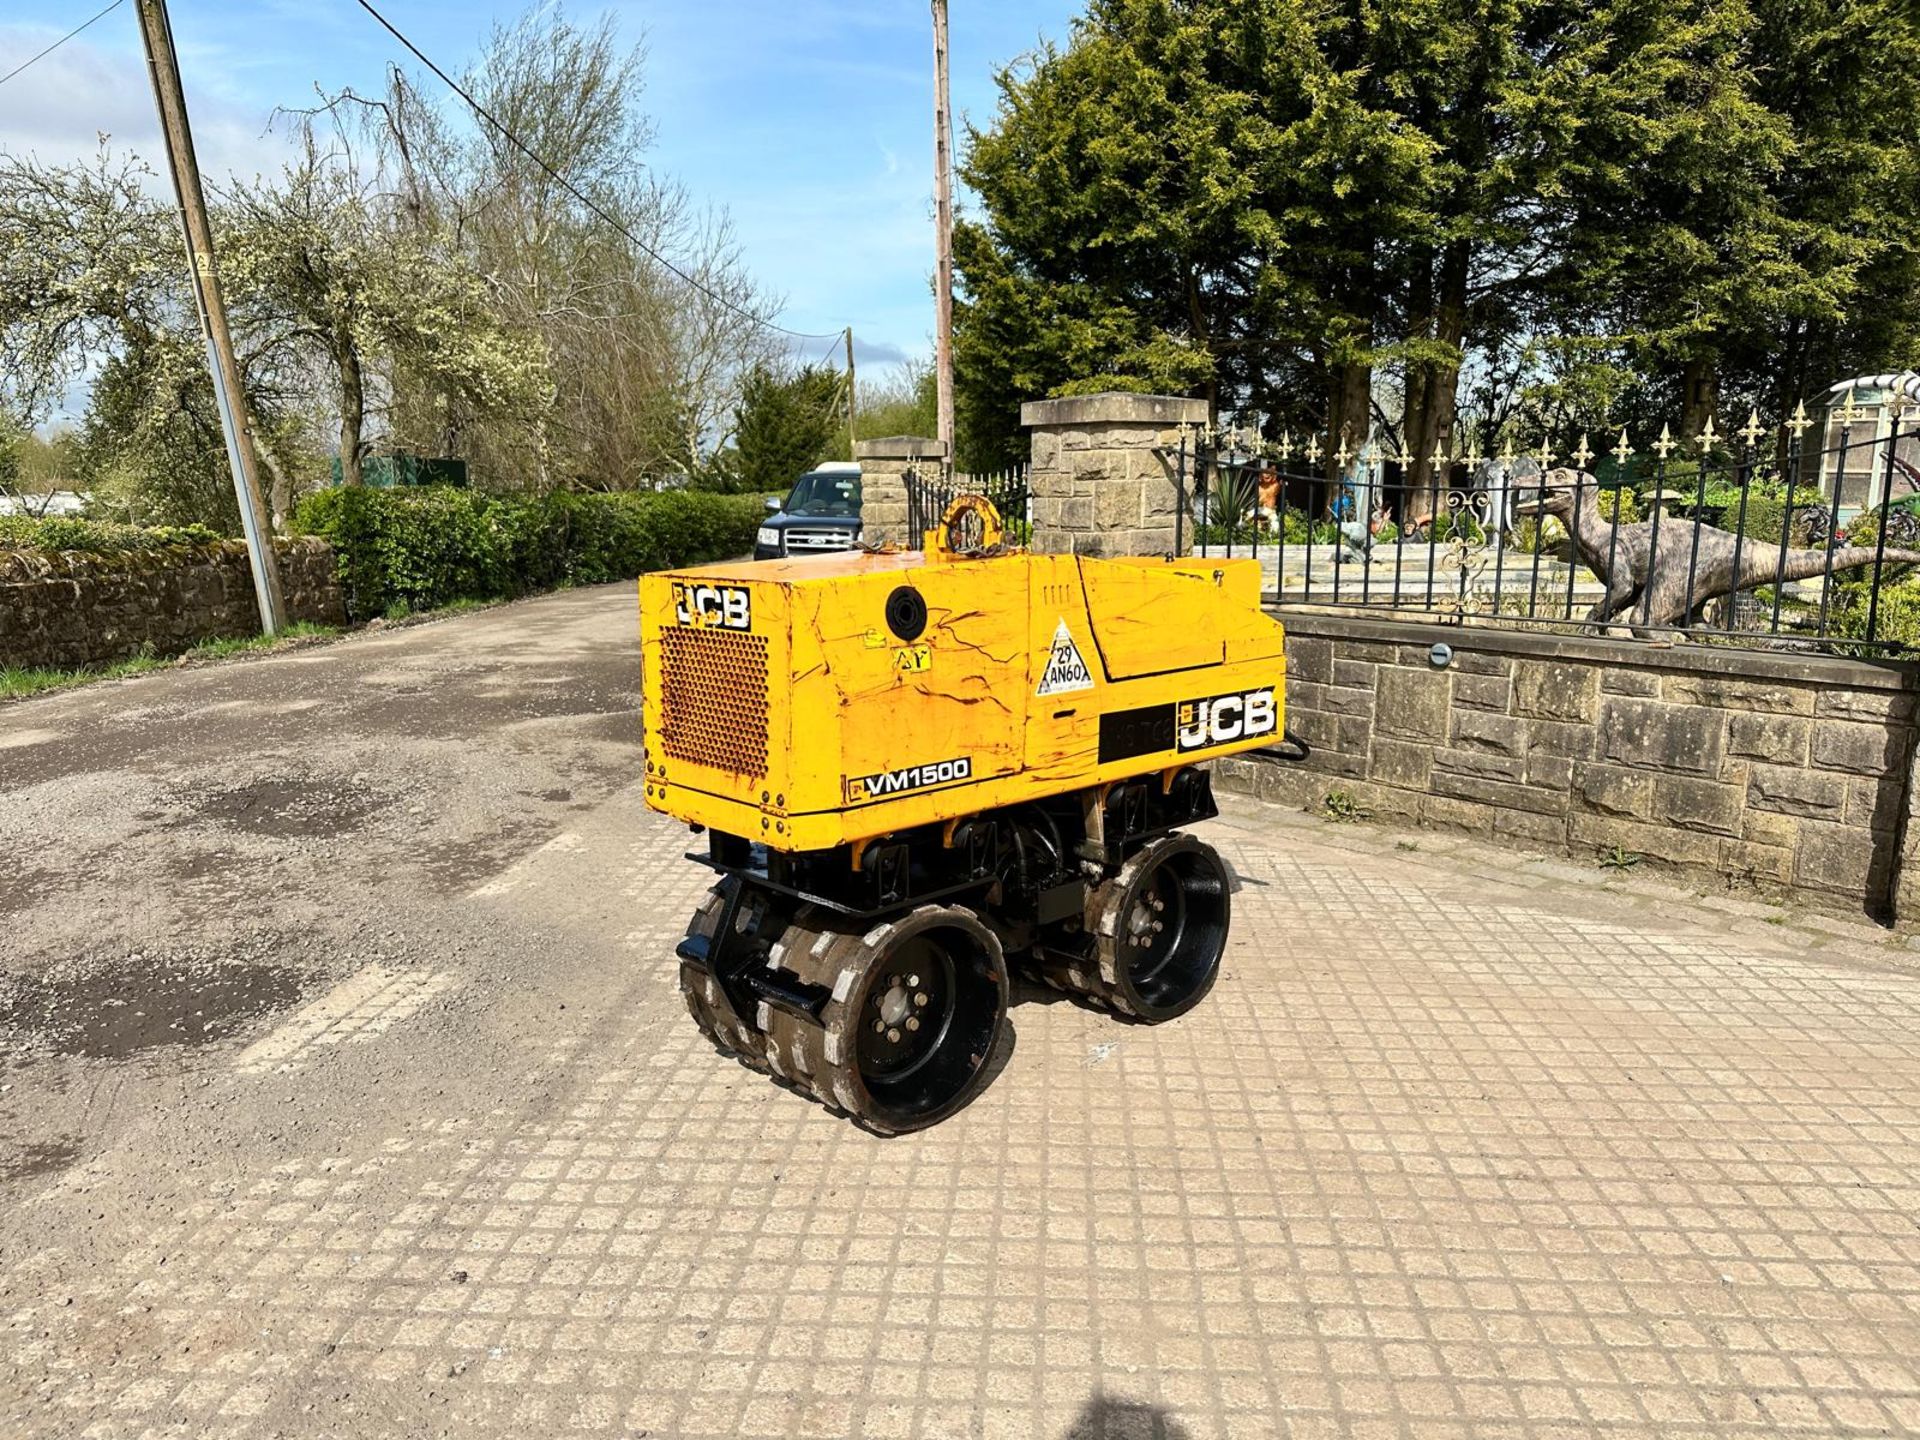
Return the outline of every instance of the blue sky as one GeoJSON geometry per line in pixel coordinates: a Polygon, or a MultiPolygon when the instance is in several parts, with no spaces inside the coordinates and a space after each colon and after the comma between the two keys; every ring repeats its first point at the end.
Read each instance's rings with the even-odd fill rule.
{"type": "MultiPolygon", "coordinates": [[[[576,20],[610,12],[624,37],[647,47],[647,105],[659,138],[647,161],[731,213],[748,262],[761,282],[787,297],[782,323],[809,332],[854,324],[863,365],[931,351],[931,48],[929,8],[918,0],[655,0],[651,3],[567,6],[576,20]]],[[[172,19],[203,169],[249,173],[277,168],[279,141],[265,130],[273,106],[307,103],[315,86],[377,88],[388,60],[411,60],[352,0],[171,0],[172,19]]],[[[160,165],[151,101],[130,1],[0,90],[0,148],[53,161],[85,157],[102,131],[160,165]]],[[[1048,37],[1062,39],[1080,5],[1069,0],[958,0],[952,24],[954,106],[982,121],[993,111],[993,70],[1048,37]]],[[[374,0],[385,15],[455,74],[496,20],[512,20],[519,8],[413,0],[374,0]]],[[[7,0],[0,26],[0,74],[73,27],[106,0],[7,0]]]]}

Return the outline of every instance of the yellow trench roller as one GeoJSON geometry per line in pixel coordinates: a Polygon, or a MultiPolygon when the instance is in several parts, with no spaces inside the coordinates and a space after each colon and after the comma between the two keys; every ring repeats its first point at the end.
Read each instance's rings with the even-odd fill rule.
{"type": "Polygon", "coordinates": [[[1009,957],[1044,982],[1139,1020],[1167,1021],[1201,1001],[1216,977],[1230,918],[1230,876],[1213,849],[1177,828],[1216,813],[1203,761],[1276,744],[1284,732],[1283,630],[1260,609],[1257,562],[1033,555],[998,544],[999,520],[985,500],[963,496],[920,554],[851,552],[802,560],[720,564],[646,576],[641,583],[648,805],[706,832],[705,862],[722,875],[680,945],[682,985],[695,1020],[719,1048],[885,1133],[925,1127],[966,1104],[983,1082],[1007,1015],[1009,957]],[[962,551],[949,538],[965,522],[982,542],[962,551]]]}

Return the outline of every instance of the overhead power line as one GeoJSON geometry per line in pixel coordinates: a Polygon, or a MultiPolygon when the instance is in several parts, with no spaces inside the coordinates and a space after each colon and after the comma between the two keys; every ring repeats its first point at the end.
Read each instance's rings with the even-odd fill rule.
{"type": "Polygon", "coordinates": [[[837,339],[842,332],[799,332],[754,314],[679,267],[632,232],[623,222],[597,203],[527,145],[366,0],[356,2],[464,102],[508,142],[593,213],[663,267],[728,310],[767,329],[800,340],[837,339]]]}
{"type": "Polygon", "coordinates": [[[114,1],[66,34],[4,75],[0,77],[0,85],[4,85],[33,65],[74,38],[121,5],[125,0],[114,1]]]}

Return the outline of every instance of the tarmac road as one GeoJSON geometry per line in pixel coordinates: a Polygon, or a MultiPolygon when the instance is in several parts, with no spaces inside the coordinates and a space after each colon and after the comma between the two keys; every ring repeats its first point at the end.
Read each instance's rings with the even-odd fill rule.
{"type": "Polygon", "coordinates": [[[1146,1029],[1026,994],[1005,1068],[978,1103],[928,1134],[881,1141],[722,1059],[699,1041],[678,997],[672,948],[705,885],[682,830],[643,810],[631,589],[608,586],[216,668],[189,668],[0,708],[0,1434],[8,1436],[824,1436],[1727,1435],[1920,1433],[1920,989],[1906,952],[1817,947],[1806,931],[1717,913],[1635,878],[1609,888],[1559,867],[1244,805],[1204,829],[1243,876],[1225,974],[1212,999],[1182,1022],[1146,1029]]]}

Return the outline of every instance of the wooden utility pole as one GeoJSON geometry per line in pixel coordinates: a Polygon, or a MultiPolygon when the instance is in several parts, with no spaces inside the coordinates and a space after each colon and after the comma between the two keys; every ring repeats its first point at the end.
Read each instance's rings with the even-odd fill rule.
{"type": "Polygon", "coordinates": [[[846,332],[847,398],[847,422],[850,459],[857,444],[856,425],[856,406],[854,344],[852,326],[847,326],[846,332]]]}
{"type": "Polygon", "coordinates": [[[182,218],[192,286],[209,360],[243,531],[247,542],[262,631],[270,636],[285,628],[286,611],[272,539],[271,521],[261,495],[243,391],[218,283],[212,235],[193,146],[165,0],[137,0],[136,6],[157,105],[170,171],[182,218]]]}
{"type": "Polygon", "coordinates": [[[948,0],[932,0],[935,72],[935,180],[937,248],[936,289],[936,361],[938,437],[945,447],[945,465],[953,465],[955,424],[952,320],[953,288],[951,138],[949,86],[948,0]]]}

